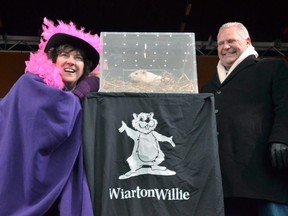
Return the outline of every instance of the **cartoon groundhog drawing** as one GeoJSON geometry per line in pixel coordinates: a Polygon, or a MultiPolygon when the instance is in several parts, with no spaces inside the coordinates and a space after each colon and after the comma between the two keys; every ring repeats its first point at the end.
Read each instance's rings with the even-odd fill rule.
{"type": "MultiPolygon", "coordinates": [[[[124,175],[129,176],[138,171],[144,166],[148,171],[147,167],[148,165],[150,170],[154,171],[153,175],[154,174],[160,174],[159,171],[164,171],[168,169],[163,166],[158,165],[164,161],[165,156],[163,152],[160,147],[159,142],[166,142],[170,143],[174,148],[176,144],[172,141],[173,136],[169,137],[163,135],[155,131],[154,131],[158,123],[156,119],[154,119],[154,113],[145,113],[141,112],[143,113],[137,114],[133,113],[132,125],[134,129],[129,128],[126,123],[122,121],[122,126],[118,129],[120,133],[126,131],[127,135],[134,140],[134,145],[133,150],[131,156],[127,159],[130,169],[130,171],[124,175]]],[[[175,172],[168,170],[170,172],[165,175],[170,175],[175,174],[175,172]]],[[[145,174],[145,172],[139,173],[137,174],[145,174]]]]}

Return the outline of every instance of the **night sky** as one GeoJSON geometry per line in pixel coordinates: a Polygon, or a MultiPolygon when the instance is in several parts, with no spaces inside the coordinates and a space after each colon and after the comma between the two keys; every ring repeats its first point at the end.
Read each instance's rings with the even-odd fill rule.
{"type": "Polygon", "coordinates": [[[221,24],[230,21],[240,21],[248,28],[252,41],[265,42],[271,42],[277,40],[288,42],[288,8],[284,1],[279,1],[275,0],[270,2],[262,1],[254,1],[238,0],[230,1],[224,0],[220,1],[202,0],[139,0],[135,1],[129,0],[122,1],[116,0],[68,0],[60,1],[52,0],[48,1],[30,0],[23,1],[9,0],[1,3],[0,13],[0,17],[2,21],[1,34],[24,36],[38,36],[41,31],[41,25],[44,17],[55,21],[58,19],[68,22],[70,20],[79,25],[84,27],[94,33],[98,33],[106,31],[117,32],[180,32],[180,25],[184,25],[184,32],[194,32],[196,41],[206,41],[209,37],[216,41],[217,32],[221,24]],[[193,5],[189,14],[185,16],[185,9],[190,2],[193,5]]]}

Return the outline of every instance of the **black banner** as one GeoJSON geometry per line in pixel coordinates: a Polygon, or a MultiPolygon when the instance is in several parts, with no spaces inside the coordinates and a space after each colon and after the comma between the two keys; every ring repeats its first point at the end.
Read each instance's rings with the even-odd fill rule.
{"type": "Polygon", "coordinates": [[[222,188],[218,152],[217,134],[215,118],[214,99],[212,94],[179,94],[135,93],[92,93],[84,100],[84,139],[85,161],[95,215],[100,216],[176,216],[224,216],[222,188]]]}

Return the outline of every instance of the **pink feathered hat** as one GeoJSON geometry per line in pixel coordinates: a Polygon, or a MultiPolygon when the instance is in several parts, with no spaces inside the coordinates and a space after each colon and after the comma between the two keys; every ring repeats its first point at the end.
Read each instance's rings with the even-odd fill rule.
{"type": "Polygon", "coordinates": [[[74,23],[65,24],[63,21],[58,21],[58,25],[54,25],[54,23],[46,18],[44,19],[42,27],[43,31],[41,37],[39,45],[39,49],[35,53],[31,52],[29,60],[24,62],[26,63],[25,73],[29,72],[40,76],[47,85],[55,87],[59,89],[63,89],[64,83],[60,74],[61,68],[57,67],[47,55],[47,51],[52,47],[62,44],[68,43],[77,47],[84,49],[85,52],[88,58],[92,61],[93,65],[91,68],[91,71],[95,69],[98,63],[99,59],[99,53],[101,53],[103,47],[97,34],[93,35],[89,33],[84,32],[84,28],[77,29],[74,23]]]}

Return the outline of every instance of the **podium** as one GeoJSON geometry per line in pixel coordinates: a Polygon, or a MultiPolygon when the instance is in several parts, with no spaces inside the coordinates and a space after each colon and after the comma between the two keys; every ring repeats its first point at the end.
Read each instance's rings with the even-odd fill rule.
{"type": "Polygon", "coordinates": [[[154,216],[158,215],[173,216],[223,216],[224,212],[221,175],[220,171],[214,103],[214,98],[212,94],[188,94],[174,93],[170,94],[158,93],[111,93],[100,92],[89,94],[83,102],[83,112],[84,118],[83,131],[85,164],[95,216],[154,216]]]}

